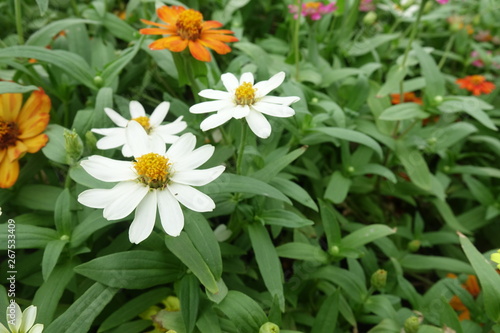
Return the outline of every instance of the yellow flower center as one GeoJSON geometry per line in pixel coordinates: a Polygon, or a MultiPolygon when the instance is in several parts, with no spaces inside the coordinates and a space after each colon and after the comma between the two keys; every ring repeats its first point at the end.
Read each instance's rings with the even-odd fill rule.
{"type": "Polygon", "coordinates": [[[201,32],[202,26],[203,18],[202,14],[198,11],[189,9],[182,12],[179,16],[176,23],[177,30],[182,39],[193,40],[197,40],[201,32]]]}
{"type": "Polygon", "coordinates": [[[14,122],[9,122],[1,121],[0,119],[0,150],[6,149],[7,147],[11,146],[15,146],[19,134],[19,130],[17,124],[14,122]]]}
{"type": "Polygon", "coordinates": [[[250,105],[254,103],[255,101],[255,94],[256,90],[250,82],[245,82],[239,86],[235,91],[236,104],[241,105],[250,105]]]}
{"type": "Polygon", "coordinates": [[[133,118],[132,120],[136,121],[137,122],[149,133],[150,129],[151,129],[149,119],[150,118],[146,116],[142,116],[142,117],[133,118]]]}
{"type": "Polygon", "coordinates": [[[473,75],[470,77],[470,81],[475,85],[476,85],[483,83],[485,81],[485,77],[481,75],[473,75]]]}
{"type": "Polygon", "coordinates": [[[320,7],[321,3],[319,2],[309,2],[305,4],[304,3],[305,8],[310,9],[318,9],[320,7]]]}
{"type": "Polygon", "coordinates": [[[142,183],[154,189],[160,188],[164,188],[167,184],[169,180],[169,173],[171,164],[167,158],[161,155],[154,153],[149,153],[142,156],[138,157],[134,163],[134,167],[136,170],[139,176],[138,180],[142,183]]]}

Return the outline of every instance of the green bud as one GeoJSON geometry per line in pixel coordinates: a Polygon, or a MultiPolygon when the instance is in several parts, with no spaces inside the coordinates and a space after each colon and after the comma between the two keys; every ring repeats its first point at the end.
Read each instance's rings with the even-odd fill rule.
{"type": "Polygon", "coordinates": [[[387,271],[383,270],[384,269],[380,269],[371,275],[371,286],[378,290],[384,289],[386,285],[387,275],[387,271]]]}
{"type": "Polygon", "coordinates": [[[426,13],[430,12],[432,10],[433,4],[432,2],[427,2],[425,6],[424,7],[423,12],[426,13]]]}
{"type": "Polygon", "coordinates": [[[419,318],[415,316],[410,316],[412,317],[407,318],[404,324],[404,327],[405,333],[417,333],[419,329],[420,322],[419,318]]]}
{"type": "Polygon", "coordinates": [[[98,87],[101,87],[104,81],[102,77],[98,75],[96,76],[95,76],[93,80],[95,85],[98,87]]]}
{"type": "Polygon", "coordinates": [[[408,244],[408,250],[411,252],[417,252],[419,249],[421,245],[421,241],[416,239],[411,241],[408,244]]]}
{"type": "Polygon", "coordinates": [[[320,100],[316,97],[313,97],[311,100],[311,104],[317,104],[319,101],[320,100]]]}
{"type": "Polygon", "coordinates": [[[363,23],[367,25],[372,25],[376,22],[377,18],[378,18],[376,13],[374,11],[370,11],[365,15],[363,19],[363,23]]]}
{"type": "Polygon", "coordinates": [[[64,236],[63,234],[60,238],[60,240],[66,240],[66,241],[70,239],[70,237],[69,236],[64,234],[64,236]]]}
{"type": "Polygon", "coordinates": [[[82,141],[78,135],[74,130],[72,131],[65,129],[64,132],[65,145],[66,155],[66,160],[67,164],[72,165],[76,163],[82,155],[83,149],[83,145],[82,141]]]}
{"type": "Polygon", "coordinates": [[[278,333],[280,332],[280,328],[275,324],[271,322],[267,322],[260,327],[259,333],[278,333]]]}
{"type": "Polygon", "coordinates": [[[447,173],[451,170],[450,166],[444,166],[443,169],[443,171],[447,173]]]}
{"type": "Polygon", "coordinates": [[[96,147],[96,145],[97,139],[93,133],[94,132],[88,131],[87,132],[85,135],[85,140],[86,144],[90,149],[92,152],[96,147]]]}
{"type": "Polygon", "coordinates": [[[348,172],[350,173],[354,173],[355,172],[355,168],[353,166],[349,166],[347,169],[348,172]]]}
{"type": "Polygon", "coordinates": [[[472,24],[475,26],[479,26],[481,23],[481,16],[478,14],[477,14],[473,17],[472,24]]]}
{"type": "Polygon", "coordinates": [[[434,97],[434,101],[436,105],[438,105],[442,103],[443,101],[443,97],[439,95],[438,95],[434,97]]]}
{"type": "Polygon", "coordinates": [[[329,251],[329,253],[334,256],[339,254],[340,250],[338,246],[334,245],[329,249],[328,253],[329,251]]]}

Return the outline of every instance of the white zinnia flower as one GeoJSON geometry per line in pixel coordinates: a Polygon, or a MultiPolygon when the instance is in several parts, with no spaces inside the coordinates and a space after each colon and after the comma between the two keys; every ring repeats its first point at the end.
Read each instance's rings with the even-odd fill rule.
{"type": "Polygon", "coordinates": [[[147,116],[144,108],[138,101],[131,101],[129,105],[131,120],[127,120],[117,112],[109,108],[103,109],[109,118],[119,127],[115,128],[91,129],[94,132],[105,136],[97,141],[97,148],[102,149],[110,149],[122,146],[122,153],[125,157],[129,157],[133,155],[126,140],[125,133],[125,128],[130,121],[135,121],[142,125],[152,141],[167,143],[171,144],[179,138],[176,134],[184,130],[187,126],[186,122],[182,121],[182,116],[178,118],[173,122],[165,125],[161,125],[169,110],[170,102],[163,102],[158,105],[153,112],[150,117],[147,116]]]}
{"type": "Polygon", "coordinates": [[[210,197],[191,186],[202,186],[212,181],[221,175],[226,167],[218,166],[202,170],[195,170],[209,159],[213,154],[214,148],[211,144],[195,149],[196,137],[190,133],[183,134],[165,153],[165,144],[150,147],[146,131],[137,122],[130,122],[126,129],[127,142],[131,148],[135,161],[120,161],[95,155],[81,162],[82,167],[92,176],[102,181],[119,183],[110,189],[90,189],[83,192],[78,196],[78,201],[84,205],[95,208],[104,208],[103,215],[107,220],[114,220],[124,218],[135,209],[135,216],[129,230],[129,238],[132,243],[140,243],[152,233],[158,208],[161,224],[166,233],[172,236],[178,236],[184,225],[184,216],[179,203],[194,211],[201,212],[213,211],[215,204],[210,197]]]}
{"type": "Polygon", "coordinates": [[[254,78],[252,73],[247,72],[242,74],[239,81],[232,73],[222,74],[221,79],[228,92],[209,89],[202,90],[199,95],[206,98],[216,100],[214,101],[204,102],[194,105],[190,108],[190,112],[195,113],[205,113],[217,111],[217,113],[208,117],[200,124],[200,128],[204,131],[214,128],[223,124],[232,118],[238,119],[245,118],[251,130],[260,138],[266,138],[270,136],[271,132],[271,125],[263,114],[278,117],[288,117],[293,116],[296,112],[288,106],[301,98],[294,96],[287,97],[265,96],[270,92],[283,83],[285,76],[285,72],[279,72],[268,80],[259,82],[254,85],[254,78]]]}
{"type": "Polygon", "coordinates": [[[28,307],[22,312],[18,304],[14,302],[7,307],[6,316],[9,329],[8,329],[0,323],[0,333],[40,333],[43,331],[44,325],[40,324],[33,325],[35,321],[37,312],[37,307],[32,305],[28,307]]]}

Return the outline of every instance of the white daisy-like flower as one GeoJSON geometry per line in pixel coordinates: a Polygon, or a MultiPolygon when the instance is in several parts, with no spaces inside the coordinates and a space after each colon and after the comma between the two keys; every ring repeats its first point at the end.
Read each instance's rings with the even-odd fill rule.
{"type": "Polygon", "coordinates": [[[165,153],[165,144],[151,146],[146,132],[137,122],[130,122],[126,129],[127,142],[135,159],[134,161],[120,161],[95,155],[81,162],[82,167],[92,176],[102,181],[109,182],[119,182],[112,189],[90,189],[82,192],[77,200],[84,205],[95,208],[103,208],[103,216],[109,220],[117,220],[125,217],[135,210],[135,216],[129,230],[129,238],[132,243],[139,243],[148,237],[152,232],[158,210],[162,226],[166,233],[172,236],[178,236],[183,228],[184,224],[184,216],[179,202],[189,209],[199,212],[212,211],[215,207],[214,201],[208,196],[191,186],[201,186],[209,183],[221,175],[226,167],[218,166],[202,170],[195,170],[209,159],[214,154],[214,146],[206,145],[195,149],[196,137],[190,133],[183,134],[165,153]]]}
{"type": "Polygon", "coordinates": [[[182,121],[182,116],[178,118],[172,123],[161,125],[165,118],[169,110],[170,102],[163,102],[158,105],[153,112],[150,117],[146,113],[144,108],[138,101],[131,101],[129,105],[131,120],[127,120],[117,112],[109,108],[103,109],[109,118],[119,127],[115,128],[92,129],[91,131],[105,136],[97,141],[97,148],[105,150],[115,148],[122,146],[122,153],[125,157],[129,157],[133,155],[125,137],[125,127],[132,121],[138,122],[146,131],[151,141],[153,141],[171,144],[178,138],[177,134],[184,130],[187,126],[186,122],[182,121]]]}
{"type": "Polygon", "coordinates": [[[296,113],[289,105],[301,99],[295,96],[285,97],[267,96],[267,94],[282,84],[285,78],[285,72],[279,72],[268,80],[259,82],[255,84],[253,74],[248,72],[242,74],[239,81],[232,73],[222,74],[221,79],[228,92],[210,89],[202,90],[198,95],[210,99],[214,99],[215,101],[204,102],[194,105],[190,109],[190,113],[205,113],[217,111],[217,113],[208,117],[200,124],[200,128],[204,131],[220,126],[232,118],[238,119],[245,118],[251,130],[260,138],[266,138],[270,136],[271,132],[271,125],[264,115],[279,117],[288,117],[292,116],[296,113]]]}
{"type": "Polygon", "coordinates": [[[14,302],[9,304],[7,308],[6,315],[7,322],[9,329],[8,329],[0,323],[0,333],[42,333],[44,326],[43,324],[34,324],[36,318],[37,310],[36,306],[32,305],[28,307],[22,313],[21,309],[17,303],[14,302]]]}
{"type": "Polygon", "coordinates": [[[379,4],[378,7],[383,10],[391,12],[394,15],[406,19],[415,17],[415,16],[419,9],[420,4],[420,0],[401,0],[399,5],[392,1],[388,1],[389,4],[379,4]]]}

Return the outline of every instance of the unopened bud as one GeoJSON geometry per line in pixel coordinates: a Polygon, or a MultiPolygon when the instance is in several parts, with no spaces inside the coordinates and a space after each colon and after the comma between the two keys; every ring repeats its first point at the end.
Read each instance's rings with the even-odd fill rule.
{"type": "Polygon", "coordinates": [[[440,95],[438,95],[434,97],[434,100],[435,104],[439,105],[440,104],[443,102],[443,97],[440,95]]]}
{"type": "Polygon", "coordinates": [[[407,318],[404,324],[404,327],[405,333],[417,333],[419,329],[420,322],[419,318],[415,316],[410,316],[412,317],[407,318]]]}
{"type": "Polygon", "coordinates": [[[101,87],[104,82],[103,78],[101,76],[97,75],[98,76],[95,76],[93,80],[94,84],[98,87],[101,87]]]}
{"type": "Polygon", "coordinates": [[[74,130],[72,131],[65,129],[64,133],[66,156],[66,164],[72,165],[78,161],[82,154],[83,150],[83,145],[82,141],[78,135],[74,130]]]}
{"type": "Polygon", "coordinates": [[[165,310],[171,312],[181,311],[180,310],[180,299],[174,296],[168,296],[166,299],[162,300],[162,302],[165,306],[165,310]]]}
{"type": "Polygon", "coordinates": [[[385,288],[387,279],[387,271],[383,270],[384,269],[380,269],[371,275],[371,284],[375,289],[380,290],[385,288]]]}
{"type": "Polygon", "coordinates": [[[378,18],[376,13],[374,11],[370,11],[365,15],[363,19],[363,23],[367,25],[372,25],[376,22],[377,18],[378,18]]]}
{"type": "Polygon", "coordinates": [[[329,251],[329,253],[334,256],[339,254],[340,250],[338,246],[334,245],[329,249],[328,253],[329,251]]]}
{"type": "Polygon", "coordinates": [[[408,244],[408,250],[411,252],[417,252],[419,249],[421,245],[421,241],[416,239],[411,241],[408,244]]]}
{"type": "Polygon", "coordinates": [[[271,322],[267,322],[260,327],[259,333],[278,333],[280,332],[280,328],[275,324],[271,322]]]}

